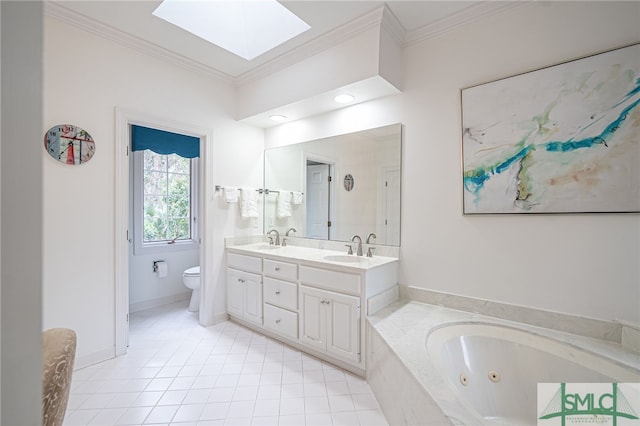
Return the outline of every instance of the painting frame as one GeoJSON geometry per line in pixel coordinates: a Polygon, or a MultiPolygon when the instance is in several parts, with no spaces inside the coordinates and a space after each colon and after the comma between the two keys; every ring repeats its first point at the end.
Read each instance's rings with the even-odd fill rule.
{"type": "Polygon", "coordinates": [[[591,213],[640,213],[640,42],[460,89],[461,102],[463,214],[560,214],[591,213]]]}

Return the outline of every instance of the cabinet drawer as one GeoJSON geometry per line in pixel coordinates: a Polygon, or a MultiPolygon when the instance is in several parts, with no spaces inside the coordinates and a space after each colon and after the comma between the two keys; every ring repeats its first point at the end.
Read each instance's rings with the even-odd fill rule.
{"type": "Polygon", "coordinates": [[[265,277],[263,281],[264,285],[264,301],[277,306],[294,311],[297,311],[297,284],[283,281],[267,277],[265,277]]]}
{"type": "Polygon", "coordinates": [[[262,258],[232,253],[227,252],[227,265],[234,268],[258,273],[262,272],[262,258]]]}
{"type": "Polygon", "coordinates": [[[264,259],[263,272],[271,276],[291,280],[297,280],[297,265],[295,264],[284,262],[267,259],[264,259]]]}
{"type": "Polygon", "coordinates": [[[302,266],[300,268],[300,283],[342,292],[347,292],[355,294],[359,294],[361,290],[361,280],[360,275],[356,274],[302,266]]]}
{"type": "Polygon", "coordinates": [[[298,314],[269,304],[264,304],[264,327],[284,336],[297,340],[298,336],[298,314]]]}

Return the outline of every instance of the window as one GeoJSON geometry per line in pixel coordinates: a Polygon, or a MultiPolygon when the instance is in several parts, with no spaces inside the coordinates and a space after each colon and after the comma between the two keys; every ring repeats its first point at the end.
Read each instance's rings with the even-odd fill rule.
{"type": "Polygon", "coordinates": [[[189,159],[176,154],[159,154],[147,149],[133,152],[134,200],[134,250],[135,254],[171,249],[191,249],[197,242],[196,214],[197,184],[197,158],[189,159]]]}

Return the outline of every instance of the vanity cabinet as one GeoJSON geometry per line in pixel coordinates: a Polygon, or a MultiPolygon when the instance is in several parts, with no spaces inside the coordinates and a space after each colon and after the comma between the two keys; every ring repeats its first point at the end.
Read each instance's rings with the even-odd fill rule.
{"type": "Polygon", "coordinates": [[[261,276],[254,274],[228,268],[228,311],[238,316],[247,320],[258,324],[262,324],[262,313],[263,309],[261,276]]]}
{"type": "Polygon", "coordinates": [[[227,313],[238,322],[313,355],[331,362],[357,374],[364,375],[366,364],[364,353],[366,346],[365,332],[367,309],[371,309],[370,297],[380,295],[396,285],[397,269],[397,259],[378,257],[371,259],[359,259],[357,265],[327,261],[327,251],[293,246],[277,249],[261,249],[265,244],[257,243],[253,252],[250,245],[227,247],[228,299],[227,313]]]}
{"type": "Polygon", "coordinates": [[[227,279],[227,312],[238,317],[256,324],[262,325],[263,321],[263,291],[262,276],[254,272],[260,272],[262,265],[262,259],[257,257],[247,256],[229,253],[228,258],[227,279]]]}
{"type": "Polygon", "coordinates": [[[300,328],[300,343],[328,353],[354,363],[360,363],[360,298],[331,291],[327,291],[301,285],[299,290],[300,310],[299,318],[300,328]]]}
{"type": "Polygon", "coordinates": [[[293,263],[279,261],[268,259],[264,259],[263,267],[264,283],[264,327],[280,335],[293,339],[298,339],[298,292],[297,277],[298,265],[293,263]]]}

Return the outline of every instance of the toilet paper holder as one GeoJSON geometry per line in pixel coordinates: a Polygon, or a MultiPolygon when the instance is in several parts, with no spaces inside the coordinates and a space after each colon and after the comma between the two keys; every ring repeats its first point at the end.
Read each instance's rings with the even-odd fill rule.
{"type": "Polygon", "coordinates": [[[166,261],[162,260],[155,260],[157,261],[153,261],[153,272],[158,272],[158,263],[162,262],[162,263],[166,261]]]}

